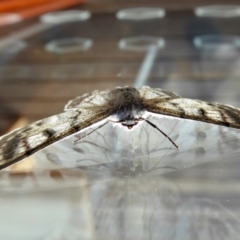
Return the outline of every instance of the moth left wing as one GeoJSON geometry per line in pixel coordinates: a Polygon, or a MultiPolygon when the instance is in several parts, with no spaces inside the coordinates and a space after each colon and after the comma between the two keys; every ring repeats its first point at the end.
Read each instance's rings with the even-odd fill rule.
{"type": "Polygon", "coordinates": [[[73,133],[83,129],[107,117],[108,117],[106,113],[92,109],[75,109],[41,120],[37,121],[23,128],[15,130],[1,137],[0,138],[0,169],[4,168],[23,159],[28,156],[41,149],[73,133]]]}
{"type": "Polygon", "coordinates": [[[143,88],[138,89],[140,96],[144,99],[144,103],[147,108],[146,110],[150,112],[172,116],[176,117],[183,118],[205,122],[236,128],[240,128],[240,109],[233,107],[233,106],[216,103],[206,102],[199,100],[195,100],[184,98],[182,98],[176,94],[169,91],[164,90],[156,88],[143,87],[143,88]]]}
{"type": "Polygon", "coordinates": [[[152,99],[148,100],[148,111],[156,113],[189,119],[206,122],[220,125],[235,128],[240,128],[240,109],[233,107],[233,106],[216,103],[210,103],[202,101],[183,98],[170,98],[168,99],[152,99]]]}
{"type": "Polygon", "coordinates": [[[138,91],[141,97],[144,101],[150,101],[148,102],[154,104],[156,99],[156,102],[163,101],[167,99],[170,99],[181,98],[180,96],[170,91],[161,89],[159,88],[151,88],[147,86],[143,86],[145,87],[138,88],[138,91]]]}

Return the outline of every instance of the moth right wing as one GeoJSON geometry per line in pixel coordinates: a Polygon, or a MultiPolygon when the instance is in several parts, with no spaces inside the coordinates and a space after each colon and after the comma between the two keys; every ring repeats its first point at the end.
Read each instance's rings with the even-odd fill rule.
{"type": "Polygon", "coordinates": [[[96,90],[91,93],[87,93],[81,96],[79,96],[71,100],[65,105],[64,110],[67,111],[72,109],[93,108],[97,107],[104,106],[108,100],[108,95],[110,91],[98,91],[96,90]]]}
{"type": "Polygon", "coordinates": [[[63,113],[56,115],[50,117],[42,120],[37,121],[23,128],[18,129],[11,132],[1,137],[0,138],[0,169],[4,168],[23,159],[28,156],[45,147],[61,139],[85,128],[91,125],[108,117],[106,113],[87,109],[80,109],[78,110],[74,109],[63,113]]]}

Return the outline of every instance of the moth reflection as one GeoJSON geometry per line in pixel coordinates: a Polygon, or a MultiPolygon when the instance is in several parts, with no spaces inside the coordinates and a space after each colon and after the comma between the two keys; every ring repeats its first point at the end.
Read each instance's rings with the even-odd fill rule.
{"type": "Polygon", "coordinates": [[[92,167],[104,169],[108,169],[113,172],[117,171],[126,174],[142,174],[155,171],[162,173],[190,167],[212,161],[213,160],[229,153],[239,152],[240,136],[240,130],[208,123],[171,117],[158,114],[151,114],[151,122],[178,144],[179,148],[176,148],[171,141],[145,121],[140,121],[133,129],[128,129],[120,124],[112,122],[106,119],[79,132],[63,139],[49,146],[35,154],[37,165],[45,166],[46,168],[53,167],[52,164],[68,167],[92,167]]]}
{"type": "MultiPolygon", "coordinates": [[[[171,141],[149,124],[147,124],[142,120],[139,124],[130,130],[117,123],[108,122],[108,124],[100,125],[102,127],[93,126],[86,131],[76,134],[72,137],[52,145],[52,148],[48,147],[35,155],[39,159],[38,162],[43,161],[43,157],[54,163],[65,166],[70,167],[82,166],[95,167],[116,172],[116,171],[126,175],[137,174],[144,172],[149,171],[153,168],[158,167],[159,159],[153,159],[154,155],[159,155],[163,156],[170,152],[174,152],[178,151],[171,141]]],[[[176,135],[172,137],[176,140],[176,135]]]]}

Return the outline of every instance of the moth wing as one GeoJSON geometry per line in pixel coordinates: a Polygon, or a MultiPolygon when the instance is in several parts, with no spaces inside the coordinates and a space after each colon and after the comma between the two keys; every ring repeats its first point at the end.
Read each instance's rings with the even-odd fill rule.
{"type": "Polygon", "coordinates": [[[92,93],[81,95],[83,96],[79,96],[71,100],[65,105],[64,110],[67,111],[72,109],[81,108],[91,108],[91,107],[104,105],[107,101],[108,99],[108,95],[109,91],[93,91],[92,93]]]}
{"type": "Polygon", "coordinates": [[[97,111],[96,109],[89,110],[89,109],[81,109],[77,110],[70,110],[66,112],[41,120],[35,122],[23,128],[15,130],[5,135],[0,138],[0,169],[1,169],[19,161],[26,157],[43,148],[71,134],[87,127],[107,117],[108,117],[106,113],[97,111]]]}
{"type": "Polygon", "coordinates": [[[173,98],[171,99],[166,99],[165,101],[154,99],[153,101],[152,99],[148,100],[148,111],[156,113],[189,119],[205,122],[226,126],[234,128],[240,128],[240,109],[233,107],[233,106],[216,103],[210,103],[202,101],[183,98],[173,98]],[[151,103],[152,100],[152,104],[151,103]]]}
{"type": "Polygon", "coordinates": [[[138,91],[142,99],[144,99],[146,101],[157,99],[162,99],[160,100],[166,99],[181,98],[180,96],[172,92],[165,90],[157,88],[154,88],[154,89],[147,86],[145,86],[143,87],[138,89],[138,91]]]}

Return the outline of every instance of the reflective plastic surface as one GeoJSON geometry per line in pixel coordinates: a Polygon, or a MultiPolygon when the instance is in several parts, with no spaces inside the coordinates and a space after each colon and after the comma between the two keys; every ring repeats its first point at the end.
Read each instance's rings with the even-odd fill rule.
{"type": "MultiPolygon", "coordinates": [[[[0,239],[20,240],[49,239],[65,239],[69,240],[88,239],[164,239],[175,240],[199,239],[238,240],[240,235],[239,197],[240,193],[239,164],[239,130],[205,123],[156,115],[149,119],[173,140],[178,149],[161,133],[143,121],[130,131],[117,124],[110,123],[79,140],[84,134],[99,126],[95,124],[82,132],[75,134],[0,172],[0,239]]],[[[65,104],[71,99],[96,89],[103,90],[126,85],[138,87],[145,85],[170,90],[184,97],[218,102],[240,107],[239,58],[239,29],[238,4],[235,0],[227,3],[235,6],[222,6],[223,1],[192,2],[186,1],[177,2],[135,1],[92,0],[71,10],[49,13],[38,18],[0,28],[0,129],[1,135],[12,129],[23,126],[31,122],[62,112],[65,104]],[[214,8],[205,6],[218,4],[214,8]]]]}
{"type": "Polygon", "coordinates": [[[85,130],[65,138],[36,153],[31,157],[34,162],[35,170],[27,173],[2,171],[0,176],[1,196],[1,208],[3,227],[0,234],[16,240],[16,236],[26,239],[80,239],[154,239],[178,239],[189,238],[193,235],[198,238],[211,239],[237,239],[240,220],[240,216],[237,211],[240,186],[238,173],[239,161],[240,130],[206,123],[153,114],[149,120],[160,128],[179,147],[177,148],[160,132],[143,121],[130,130],[117,123],[110,122],[101,128],[97,128],[102,122],[91,126],[85,130]],[[12,224],[19,227],[13,232],[9,231],[12,224]],[[97,129],[89,135],[84,137],[88,132],[97,129]],[[10,207],[11,215],[7,212],[10,207]]]}

